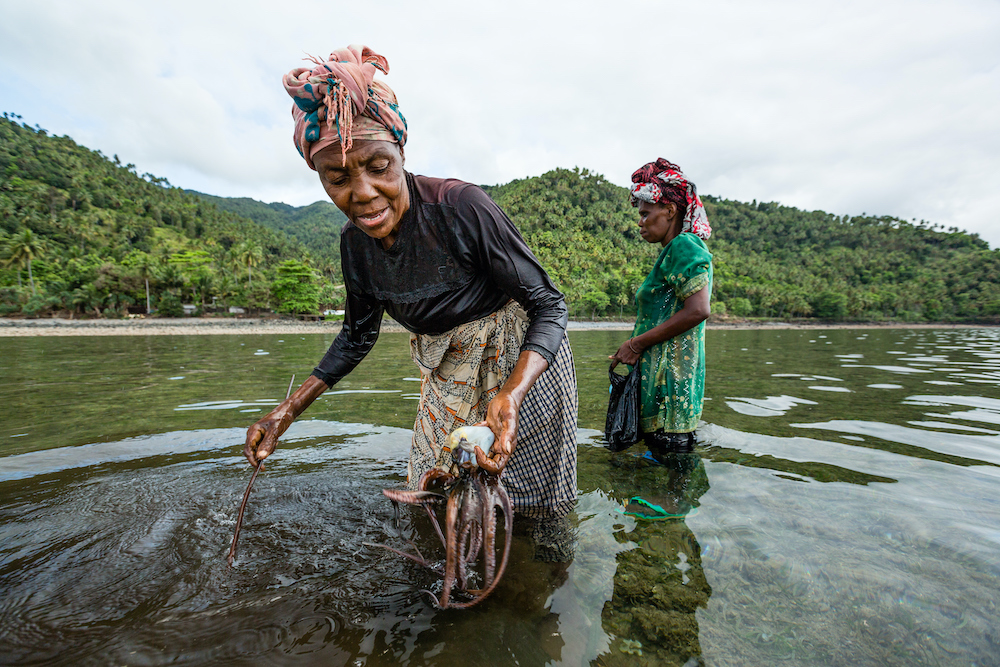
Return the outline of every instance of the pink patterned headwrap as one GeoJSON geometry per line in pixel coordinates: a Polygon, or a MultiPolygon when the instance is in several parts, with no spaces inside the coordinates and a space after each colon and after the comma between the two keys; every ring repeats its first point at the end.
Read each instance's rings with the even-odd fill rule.
{"type": "Polygon", "coordinates": [[[641,201],[654,204],[663,200],[672,201],[679,205],[686,202],[686,211],[682,226],[682,232],[691,232],[703,239],[708,239],[712,231],[703,205],[697,193],[695,185],[686,178],[677,165],[659,157],[656,162],[648,163],[633,173],[630,201],[634,207],[641,201]]]}
{"type": "Polygon", "coordinates": [[[374,79],[376,69],[387,75],[389,68],[387,60],[366,46],[352,45],[333,52],[325,63],[314,56],[309,58],[316,66],[312,68],[295,68],[283,77],[283,86],[295,102],[291,112],[295,120],[294,141],[299,152],[310,167],[315,170],[312,158],[320,150],[330,145],[340,143],[344,157],[355,139],[383,140],[405,145],[407,132],[406,122],[398,107],[395,93],[385,84],[374,79]]]}

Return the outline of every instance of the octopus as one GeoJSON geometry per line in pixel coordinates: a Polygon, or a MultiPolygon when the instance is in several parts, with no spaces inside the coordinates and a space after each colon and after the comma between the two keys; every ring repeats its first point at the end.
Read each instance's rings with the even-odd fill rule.
{"type": "Polygon", "coordinates": [[[452,432],[435,466],[422,475],[415,490],[384,489],[383,493],[398,509],[398,503],[423,506],[445,550],[443,572],[439,561],[426,560],[414,543],[410,543],[416,553],[410,553],[381,544],[371,545],[384,548],[439,573],[443,578],[443,586],[439,598],[431,591],[426,591],[439,609],[470,607],[484,600],[496,587],[506,569],[511,545],[510,534],[513,512],[511,499],[499,478],[478,467],[474,451],[476,444],[489,454],[494,435],[488,427],[464,427],[452,432]],[[497,566],[497,509],[503,513],[505,535],[502,555],[497,566]],[[472,589],[473,571],[482,573],[481,586],[472,589]],[[439,521],[437,511],[444,507],[444,528],[439,521]],[[457,592],[467,597],[463,601],[452,596],[457,592]]]}

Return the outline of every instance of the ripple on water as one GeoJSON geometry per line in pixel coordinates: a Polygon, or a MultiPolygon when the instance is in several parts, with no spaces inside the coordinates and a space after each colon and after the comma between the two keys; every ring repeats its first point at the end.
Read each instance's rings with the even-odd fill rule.
{"type": "MultiPolygon", "coordinates": [[[[379,586],[369,571],[369,559],[356,556],[365,550],[360,542],[380,537],[387,504],[379,489],[396,484],[376,461],[352,459],[350,463],[333,464],[331,458],[295,472],[292,455],[279,460],[258,479],[248,507],[237,567],[227,568],[225,561],[236,511],[246,479],[245,468],[212,459],[146,468],[142,462],[106,462],[104,475],[85,474],[82,481],[43,501],[35,495],[38,505],[16,531],[7,528],[10,509],[3,509],[3,542],[17,565],[1,570],[3,589],[0,623],[9,630],[5,644],[25,646],[24,659],[56,659],[45,647],[61,646],[56,663],[75,664],[99,646],[103,655],[131,656],[130,665],[145,656],[157,664],[180,658],[191,663],[258,656],[286,645],[296,653],[311,650],[308,629],[324,626],[328,633],[341,629],[338,613],[351,608],[360,611],[379,586]],[[304,613],[301,602],[283,601],[288,595],[269,590],[273,587],[327,589],[342,602],[319,620],[304,613]],[[355,469],[347,475],[329,475],[330,465],[355,469]],[[283,604],[288,607],[286,616],[274,613],[283,604]],[[274,618],[289,618],[287,625],[273,623],[274,618]]],[[[409,432],[400,432],[397,444],[405,450],[409,432]]],[[[19,483],[26,491],[36,484],[30,480],[19,483]]]]}
{"type": "MultiPolygon", "coordinates": [[[[975,427],[947,422],[935,421],[928,421],[909,421],[908,424],[919,427],[941,429],[955,430],[979,433],[990,435],[1000,435],[1000,432],[994,430],[975,427]]],[[[928,416],[935,416],[931,413],[928,413],[928,416]]]]}
{"type": "MultiPolygon", "coordinates": [[[[420,590],[434,586],[438,576],[391,553],[366,547],[365,542],[384,542],[392,510],[381,489],[400,485],[411,435],[409,430],[301,421],[257,481],[251,494],[234,567],[225,565],[236,513],[247,478],[247,467],[230,453],[218,459],[216,445],[237,451],[242,429],[200,432],[201,453],[187,458],[156,457],[140,438],[132,443],[146,457],[115,460],[126,443],[91,448],[91,467],[65,467],[44,476],[38,468],[50,465],[37,456],[31,476],[7,482],[0,520],[5,556],[0,572],[0,618],[5,656],[24,662],[77,665],[99,654],[103,664],[237,664],[250,661],[285,662],[298,654],[314,664],[345,664],[368,655],[368,664],[386,664],[380,656],[391,655],[395,665],[417,650],[416,636],[426,639],[413,661],[459,664],[468,659],[485,664],[515,639],[521,662],[535,665],[554,635],[578,638],[583,663],[595,655],[592,645],[608,645],[599,614],[613,587],[616,550],[627,549],[615,539],[608,525],[629,523],[612,499],[596,495],[580,504],[585,513],[581,558],[563,589],[550,564],[532,562],[531,550],[523,538],[514,538],[513,559],[500,589],[479,610],[508,631],[482,639],[480,613],[437,612],[420,590]],[[593,610],[587,619],[561,631],[547,601],[560,606],[567,621],[582,609],[593,610]]],[[[440,548],[423,514],[403,509],[420,521],[415,538],[426,555],[440,548]]],[[[170,436],[149,439],[168,445],[170,436]]],[[[189,442],[174,449],[198,449],[189,442]]]]}
{"type": "Polygon", "coordinates": [[[769,396],[763,399],[736,397],[727,397],[726,405],[736,412],[749,416],[763,417],[782,416],[789,410],[798,405],[818,405],[815,401],[784,395],[779,396],[769,396]]]}
{"type": "Polygon", "coordinates": [[[237,400],[223,400],[209,401],[187,404],[181,404],[174,408],[175,411],[208,410],[219,410],[245,408],[253,408],[253,410],[240,410],[241,412],[252,411],[258,411],[262,407],[277,406],[281,401],[273,399],[267,399],[248,402],[236,399],[237,400]]]}
{"type": "MultiPolygon", "coordinates": [[[[998,436],[961,433],[950,433],[947,438],[941,438],[941,432],[907,426],[880,422],[856,420],[832,420],[826,422],[789,424],[792,428],[815,429],[878,438],[890,442],[895,442],[945,455],[960,457],[971,463],[979,462],[1000,465],[1000,450],[997,446],[998,436]]],[[[1000,415],[994,415],[999,424],[1000,415]]]]}
{"type": "Polygon", "coordinates": [[[841,364],[841,368],[871,368],[879,370],[883,370],[888,372],[902,374],[929,373],[934,372],[926,369],[920,369],[907,366],[881,365],[846,364],[841,364]]]}

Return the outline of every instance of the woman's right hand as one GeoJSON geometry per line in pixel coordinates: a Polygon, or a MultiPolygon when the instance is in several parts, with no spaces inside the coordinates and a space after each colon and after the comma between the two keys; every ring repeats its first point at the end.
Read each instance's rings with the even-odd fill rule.
{"type": "Polygon", "coordinates": [[[283,434],[295,419],[291,399],[287,399],[267,415],[251,426],[248,430],[243,452],[251,466],[255,467],[274,451],[279,437],[283,434]]]}
{"type": "Polygon", "coordinates": [[[277,444],[278,439],[304,410],[329,387],[325,383],[314,376],[310,376],[293,394],[264,417],[251,426],[248,430],[243,452],[251,466],[255,467],[273,452],[277,444]]]}

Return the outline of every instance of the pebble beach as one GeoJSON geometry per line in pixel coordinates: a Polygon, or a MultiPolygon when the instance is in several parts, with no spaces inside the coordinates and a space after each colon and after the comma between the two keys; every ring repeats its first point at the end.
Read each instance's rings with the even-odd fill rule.
{"type": "MultiPolygon", "coordinates": [[[[162,335],[270,334],[338,333],[342,327],[340,321],[312,322],[283,318],[138,318],[122,320],[49,318],[41,319],[22,319],[0,318],[0,337],[49,336],[127,336],[162,335]]],[[[806,323],[798,322],[709,320],[709,329],[846,329],[869,328],[933,328],[950,329],[984,325],[955,324],[857,323],[806,323]]],[[[568,330],[600,330],[631,331],[633,322],[597,321],[569,321],[568,330]]],[[[400,332],[405,331],[399,324],[385,319],[381,331],[400,332]]]]}

